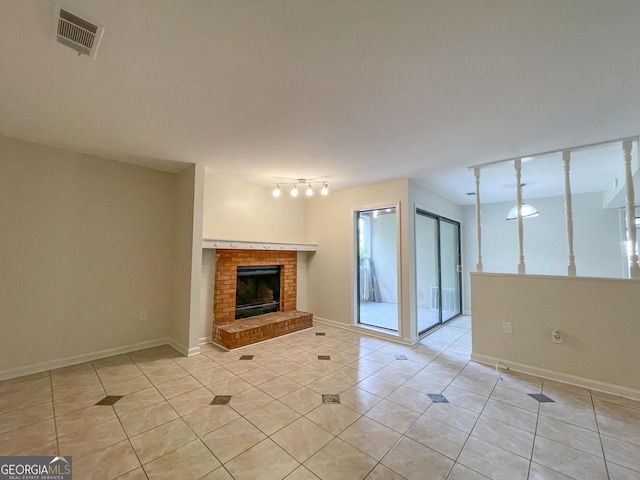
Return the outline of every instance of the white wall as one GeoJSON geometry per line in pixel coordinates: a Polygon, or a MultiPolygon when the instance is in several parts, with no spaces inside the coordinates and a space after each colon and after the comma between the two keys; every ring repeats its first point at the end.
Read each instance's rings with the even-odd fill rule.
{"type": "MultiPolygon", "coordinates": [[[[573,211],[575,261],[578,276],[622,278],[624,274],[621,249],[621,229],[618,209],[603,209],[601,193],[575,194],[572,199],[573,211]]],[[[527,274],[567,275],[568,252],[564,202],[564,196],[533,199],[529,202],[540,211],[539,217],[524,220],[524,251],[527,274]]],[[[518,258],[517,221],[506,221],[506,214],[514,204],[504,202],[481,205],[482,245],[484,272],[517,273],[518,258]]],[[[463,246],[465,260],[463,266],[465,285],[465,306],[469,305],[469,272],[475,271],[477,254],[476,237],[475,206],[467,206],[462,209],[464,213],[463,246]]]]}
{"type": "Polygon", "coordinates": [[[213,175],[205,175],[204,186],[204,209],[203,232],[204,238],[234,240],[298,243],[307,243],[306,212],[308,199],[304,195],[304,191],[296,198],[292,198],[283,187],[281,197],[275,199],[271,194],[271,189],[256,186],[234,181],[213,175]]]}
{"type": "Polygon", "coordinates": [[[310,255],[313,255],[313,252],[297,252],[297,297],[296,299],[297,309],[301,311],[307,311],[308,307],[308,285],[307,281],[308,271],[308,259],[310,255]]]}
{"type": "Polygon", "coordinates": [[[174,228],[173,271],[172,269],[173,291],[170,329],[169,334],[176,344],[176,346],[182,353],[186,353],[189,347],[189,330],[191,310],[191,294],[192,280],[191,276],[193,235],[194,217],[193,219],[195,167],[193,166],[177,175],[177,180],[173,207],[176,220],[174,228]]]}
{"type": "Polygon", "coordinates": [[[193,224],[191,242],[191,257],[190,288],[189,335],[188,354],[200,353],[199,342],[200,344],[201,302],[201,285],[203,257],[202,241],[203,235],[203,216],[204,194],[204,166],[196,164],[193,168],[193,189],[192,212],[193,224]]]}
{"type": "MultiPolygon", "coordinates": [[[[403,242],[406,235],[407,179],[401,179],[342,191],[332,192],[329,196],[313,198],[308,205],[308,234],[309,242],[318,244],[318,251],[308,257],[308,300],[309,310],[319,317],[346,325],[354,325],[354,277],[355,247],[354,210],[370,207],[394,205],[400,202],[400,219],[403,232],[399,241],[403,242]]],[[[408,316],[403,316],[400,328],[400,335],[405,338],[403,332],[409,332],[408,316]]],[[[407,269],[403,266],[401,281],[407,269]]],[[[398,307],[402,313],[402,303],[398,307]]]]}
{"type": "Polygon", "coordinates": [[[168,336],[172,293],[173,208],[175,175],[0,137],[0,203],[2,211],[0,237],[0,374],[7,376],[42,369],[61,360],[164,339],[168,336]],[[148,311],[148,321],[140,322],[140,311],[148,311]]]}
{"type": "Polygon", "coordinates": [[[640,357],[637,352],[640,341],[640,323],[637,316],[640,311],[640,281],[620,279],[479,273],[472,274],[473,308],[472,358],[491,363],[501,360],[519,370],[584,386],[640,399],[640,357]],[[552,329],[560,329],[563,333],[563,344],[554,344],[551,340],[552,329]],[[502,334],[503,322],[512,322],[513,335],[502,334]]]}
{"type": "Polygon", "coordinates": [[[202,249],[202,262],[200,288],[200,320],[199,325],[196,330],[199,337],[199,343],[206,343],[211,342],[213,318],[213,291],[215,283],[216,249],[202,249]]]}

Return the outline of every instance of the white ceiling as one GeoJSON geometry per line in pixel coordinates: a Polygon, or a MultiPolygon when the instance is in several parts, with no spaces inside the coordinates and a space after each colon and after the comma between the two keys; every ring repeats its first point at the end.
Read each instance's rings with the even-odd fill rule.
{"type": "MultiPolygon", "coordinates": [[[[512,157],[640,134],[640,0],[480,0],[59,0],[58,5],[105,27],[104,36],[95,61],[55,42],[53,0],[0,0],[0,134],[174,172],[188,163],[203,163],[210,171],[262,186],[299,178],[328,180],[333,190],[397,177],[412,177],[462,204],[471,201],[463,192],[474,190],[473,176],[465,167],[512,157]]],[[[584,160],[601,169],[610,161],[611,151],[603,147],[584,160]]],[[[550,182],[543,169],[537,178],[527,178],[527,168],[536,161],[524,164],[523,180],[533,185],[550,182]]],[[[502,179],[483,185],[491,193],[504,183],[510,199],[514,181],[502,179]]],[[[598,170],[584,185],[605,179],[605,172],[598,170]]]]}

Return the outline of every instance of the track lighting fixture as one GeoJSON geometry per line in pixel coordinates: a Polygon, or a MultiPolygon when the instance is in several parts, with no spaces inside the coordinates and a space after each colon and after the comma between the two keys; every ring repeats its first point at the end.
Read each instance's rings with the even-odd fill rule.
{"type": "MultiPolygon", "coordinates": [[[[307,186],[304,190],[306,196],[311,197],[314,193],[313,189],[312,184],[305,179],[298,179],[297,182],[293,183],[290,193],[291,197],[297,197],[299,192],[298,191],[298,185],[307,186]]],[[[325,196],[329,194],[328,184],[326,181],[322,183],[321,195],[325,196]]],[[[281,188],[279,184],[277,184],[272,192],[273,197],[279,198],[281,193],[281,188]]]]}

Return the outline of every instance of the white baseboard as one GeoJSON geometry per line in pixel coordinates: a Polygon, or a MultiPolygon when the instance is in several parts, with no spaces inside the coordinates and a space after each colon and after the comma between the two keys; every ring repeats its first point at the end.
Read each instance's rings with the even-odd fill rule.
{"type": "Polygon", "coordinates": [[[480,354],[472,353],[470,359],[476,362],[493,366],[498,362],[502,362],[509,366],[510,370],[532,375],[560,382],[606,393],[636,400],[640,400],[640,390],[633,389],[628,387],[602,382],[595,380],[555,371],[534,366],[511,361],[507,359],[498,358],[480,354]]]}
{"type": "Polygon", "coordinates": [[[100,359],[121,354],[168,344],[183,353],[170,338],[162,338],[135,344],[78,355],[49,361],[21,367],[17,367],[0,371],[0,380],[5,380],[46,371],[100,359]]]}
{"type": "Polygon", "coordinates": [[[200,346],[196,346],[188,349],[186,356],[193,356],[201,353],[201,351],[200,346]]]}
{"type": "Polygon", "coordinates": [[[168,344],[170,345],[180,353],[186,356],[191,356],[196,355],[201,353],[200,346],[189,348],[179,343],[173,338],[168,338],[168,344]]]}
{"type": "Polygon", "coordinates": [[[354,333],[357,333],[405,345],[412,345],[412,342],[399,336],[360,326],[352,325],[347,325],[343,323],[320,317],[314,316],[314,324],[317,320],[318,323],[325,324],[330,326],[344,329],[354,333]]]}
{"type": "Polygon", "coordinates": [[[207,336],[209,337],[200,337],[199,340],[199,345],[205,345],[203,344],[213,343],[211,336],[207,336]]]}

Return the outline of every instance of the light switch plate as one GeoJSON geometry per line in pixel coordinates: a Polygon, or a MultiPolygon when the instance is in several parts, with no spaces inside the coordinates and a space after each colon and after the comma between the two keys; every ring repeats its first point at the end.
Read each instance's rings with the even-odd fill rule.
{"type": "Polygon", "coordinates": [[[510,322],[503,322],[503,333],[506,334],[512,334],[513,332],[512,327],[512,323],[510,322]]]}

